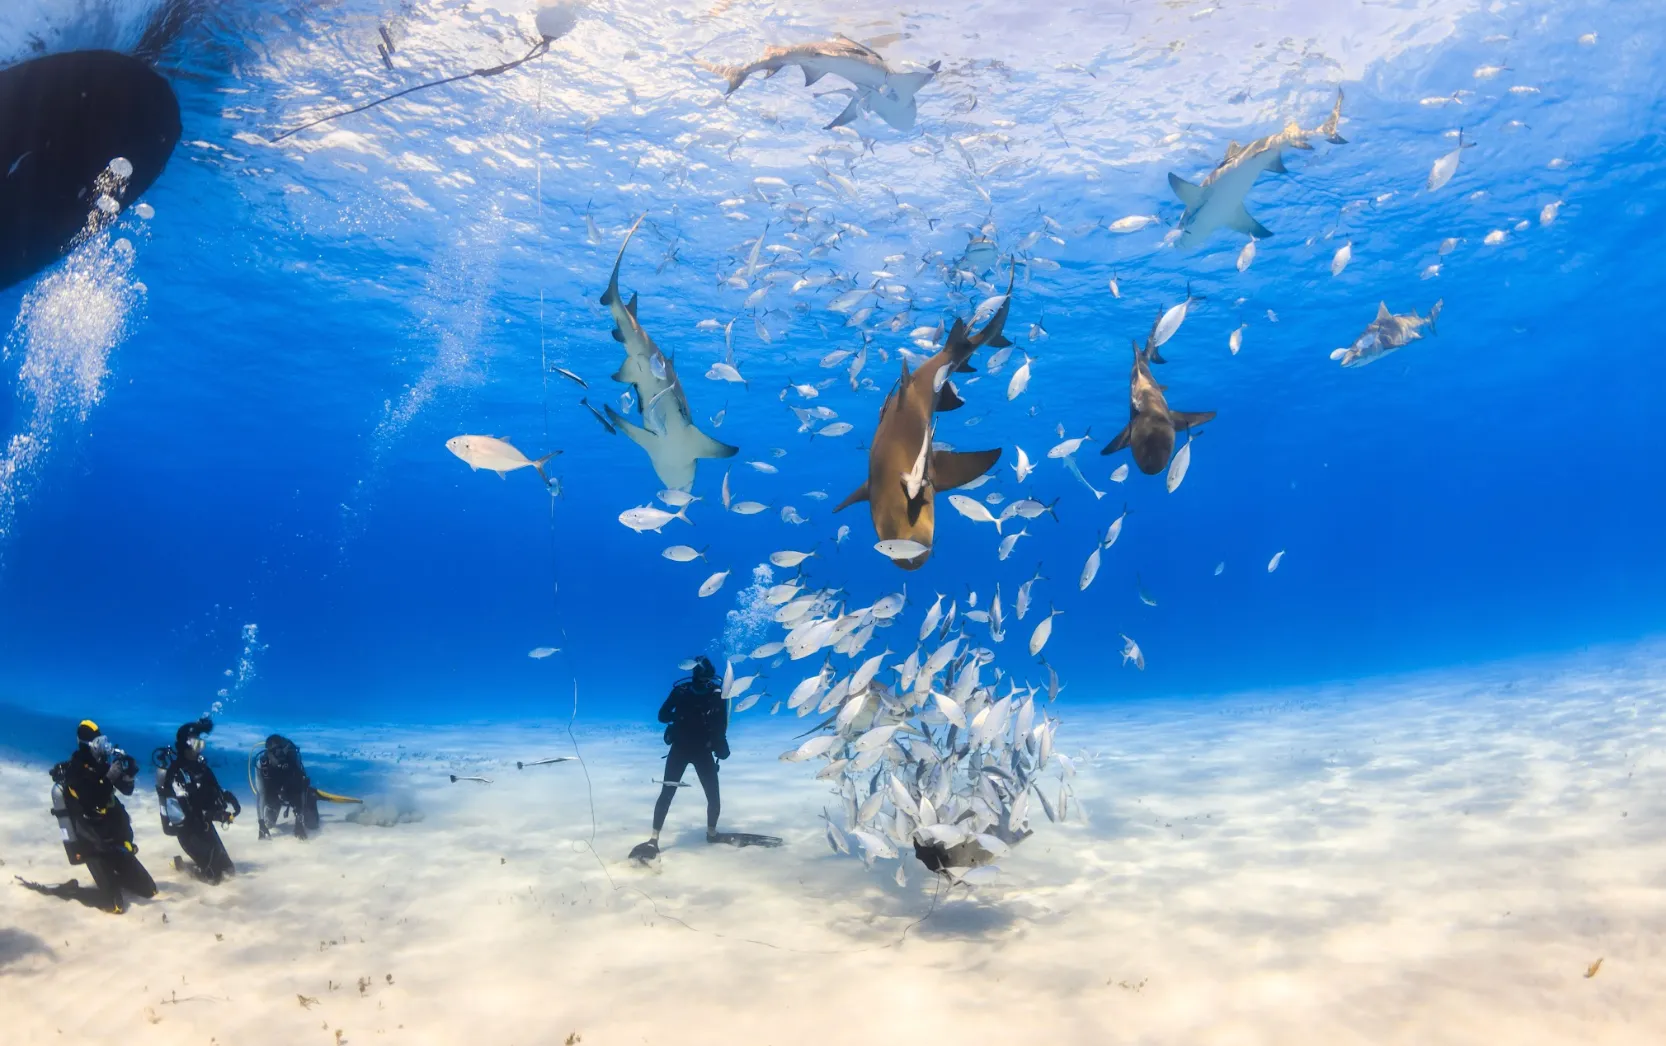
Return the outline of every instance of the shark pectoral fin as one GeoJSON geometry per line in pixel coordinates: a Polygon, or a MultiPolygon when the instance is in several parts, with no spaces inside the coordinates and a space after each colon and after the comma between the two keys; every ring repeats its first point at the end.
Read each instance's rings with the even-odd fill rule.
{"type": "Polygon", "coordinates": [[[694,430],[689,442],[696,458],[720,459],[734,457],[739,451],[738,447],[723,443],[698,430],[694,430]]]}
{"type": "MultiPolygon", "coordinates": [[[[623,417],[610,405],[604,403],[604,411],[610,422],[617,428],[624,431],[634,441],[645,446],[644,439],[653,439],[658,438],[646,430],[623,417]]],[[[620,380],[617,374],[614,380],[620,380]]]]}
{"type": "Polygon", "coordinates": [[[1171,425],[1177,431],[1183,431],[1205,423],[1214,419],[1216,415],[1215,411],[1197,412],[1185,412],[1170,410],[1168,414],[1171,425]]]}
{"type": "Polygon", "coordinates": [[[612,336],[615,341],[623,344],[625,340],[625,335],[620,327],[615,326],[612,331],[612,336]]]}
{"type": "Polygon", "coordinates": [[[1280,174],[1288,173],[1287,169],[1282,160],[1281,155],[1275,155],[1269,164],[1267,168],[1270,172],[1280,174]]]}
{"type": "Polygon", "coordinates": [[[1228,227],[1256,238],[1265,238],[1271,236],[1272,232],[1262,225],[1249,214],[1241,203],[1233,214],[1225,223],[1228,227]]]}
{"type": "Polygon", "coordinates": [[[939,412],[945,412],[952,411],[964,406],[964,402],[951,382],[945,382],[938,394],[935,410],[939,412]]]}
{"type": "Polygon", "coordinates": [[[1109,455],[1127,447],[1130,443],[1132,422],[1129,423],[1112,441],[1102,448],[1101,455],[1109,455]]]}
{"type": "Polygon", "coordinates": [[[1198,185],[1190,182],[1172,172],[1168,176],[1169,183],[1173,191],[1188,210],[1193,210],[1201,205],[1203,197],[1203,189],[1198,185]]]}
{"type": "Polygon", "coordinates": [[[954,373],[976,373],[976,369],[967,361],[962,361],[955,369],[954,373]]]}
{"type": "Polygon", "coordinates": [[[826,70],[815,70],[809,65],[803,66],[804,78],[804,86],[808,87],[813,85],[819,81],[825,74],[826,70]]]}
{"type": "Polygon", "coordinates": [[[930,457],[930,465],[933,487],[938,490],[947,490],[961,486],[984,474],[998,462],[1002,451],[998,449],[970,452],[946,451],[933,451],[930,457]]]}
{"type": "Polygon", "coordinates": [[[854,121],[861,112],[862,100],[860,94],[853,96],[843,111],[828,124],[823,129],[830,129],[846,125],[854,121]]]}
{"type": "Polygon", "coordinates": [[[869,483],[865,482],[849,495],[832,510],[836,513],[855,503],[869,500],[869,483]]]}
{"type": "Polygon", "coordinates": [[[1014,344],[1009,340],[1003,334],[997,332],[986,344],[999,348],[1004,348],[1014,344]]]}

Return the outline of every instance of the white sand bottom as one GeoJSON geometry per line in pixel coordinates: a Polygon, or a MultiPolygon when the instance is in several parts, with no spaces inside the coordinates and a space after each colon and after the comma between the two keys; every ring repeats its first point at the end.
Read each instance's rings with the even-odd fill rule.
{"type": "Polygon", "coordinates": [[[425,819],[384,829],[339,822],[340,806],[317,839],[256,841],[252,809],[225,837],[242,875],[220,888],[201,884],[168,865],[177,846],[158,832],[153,800],[133,803],[142,854],[162,892],[119,918],[11,886],[9,876],[67,879],[41,766],[0,765],[0,1038],[7,1043],[188,1043],[697,1044],[1052,1043],[1227,1044],[1666,1043],[1666,659],[1653,647],[1573,661],[1186,705],[1091,712],[1062,697],[1061,749],[1080,757],[1069,823],[1045,824],[1004,863],[1000,885],[944,895],[910,858],[908,887],[828,851],[817,816],[828,795],[807,766],[777,762],[799,722],[748,716],[734,731],[735,758],[723,770],[726,827],[784,835],[788,845],[771,850],[706,845],[700,790],[683,789],[672,809],[659,872],[637,870],[623,856],[645,836],[663,751],[654,732],[582,733],[599,825],[592,857],[584,775],[574,763],[517,771],[511,761],[567,751],[565,731],[294,731],[308,752],[379,751],[389,756],[390,783],[425,819]],[[494,784],[448,783],[446,771],[484,774],[494,784]]]}

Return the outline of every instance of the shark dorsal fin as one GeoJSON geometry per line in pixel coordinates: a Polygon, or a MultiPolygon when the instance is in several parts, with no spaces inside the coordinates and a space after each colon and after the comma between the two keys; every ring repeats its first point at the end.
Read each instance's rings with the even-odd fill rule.
{"type": "Polygon", "coordinates": [[[627,312],[634,318],[637,314],[638,294],[634,292],[626,307],[627,312]]]}
{"type": "Polygon", "coordinates": [[[1385,302],[1380,302],[1378,312],[1376,316],[1376,322],[1382,322],[1391,319],[1392,315],[1385,302]]]}
{"type": "Polygon", "coordinates": [[[1243,151],[1243,146],[1234,140],[1229,142],[1225,154],[1225,161],[1230,162],[1238,157],[1243,151]]]}

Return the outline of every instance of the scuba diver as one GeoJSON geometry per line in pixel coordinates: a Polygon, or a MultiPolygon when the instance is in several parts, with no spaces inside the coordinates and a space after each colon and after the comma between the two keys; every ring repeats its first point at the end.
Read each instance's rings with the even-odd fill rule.
{"type": "Polygon", "coordinates": [[[687,768],[692,765],[707,799],[707,842],[737,845],[780,845],[781,840],[772,836],[719,832],[717,826],[721,807],[718,777],[718,761],[731,757],[726,735],[727,709],[713,664],[704,656],[695,657],[690,678],[677,682],[659,711],[658,720],[667,724],[663,739],[671,746],[666,761],[661,792],[655,804],[651,839],[634,847],[629,856],[640,862],[650,862],[659,856],[659,838],[672,800],[687,768]]]}
{"type": "Polygon", "coordinates": [[[251,782],[255,795],[259,820],[259,838],[270,839],[270,831],[285,810],[292,812],[295,820],[294,835],[304,840],[319,827],[318,805],[320,794],[313,786],[305,769],[297,745],[277,733],[266,738],[263,750],[254,755],[251,782]]]}
{"type": "Polygon", "coordinates": [[[654,806],[653,831],[649,840],[633,849],[630,855],[641,862],[658,856],[658,841],[670,806],[687,768],[693,766],[707,800],[707,839],[713,842],[718,840],[717,824],[721,807],[718,778],[718,761],[731,755],[726,738],[727,712],[711,661],[703,656],[694,659],[691,677],[677,682],[659,710],[658,721],[667,724],[663,738],[671,747],[666,759],[661,792],[654,806]]]}
{"type": "MultiPolygon", "coordinates": [[[[229,825],[242,810],[236,796],[222,788],[202,755],[205,735],[213,730],[213,721],[206,716],[178,728],[175,745],[159,747],[151,757],[157,772],[156,790],[161,808],[162,829],[166,834],[178,837],[182,848],[194,863],[194,873],[204,881],[216,885],[235,870],[215,827],[215,821],[229,825]]],[[[183,869],[184,861],[175,855],[175,869],[183,869]]]]}
{"type": "Polygon", "coordinates": [[[150,898],[158,892],[154,880],[137,859],[131,820],[117,794],[132,795],[139,767],[135,759],[114,746],[93,721],[84,719],[77,727],[78,749],[69,759],[52,767],[52,811],[57,818],[70,865],[86,865],[96,886],[83,888],[75,878],[54,886],[17,879],[32,890],[119,914],[125,910],[124,893],[150,898]]]}

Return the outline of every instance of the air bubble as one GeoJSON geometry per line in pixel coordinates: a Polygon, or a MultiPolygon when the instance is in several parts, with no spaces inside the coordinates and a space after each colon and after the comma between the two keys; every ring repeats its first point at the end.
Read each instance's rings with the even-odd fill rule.
{"type": "Polygon", "coordinates": [[[154,217],[155,212],[153,207],[146,203],[141,202],[134,207],[134,213],[141,219],[148,220],[154,217]]]}
{"type": "Polygon", "coordinates": [[[94,203],[97,209],[107,216],[114,216],[120,211],[120,205],[114,198],[107,194],[101,194],[94,203]]]}
{"type": "Polygon", "coordinates": [[[111,160],[108,166],[108,171],[117,178],[124,180],[131,178],[133,171],[133,167],[130,161],[123,157],[118,157],[111,160]]]}

